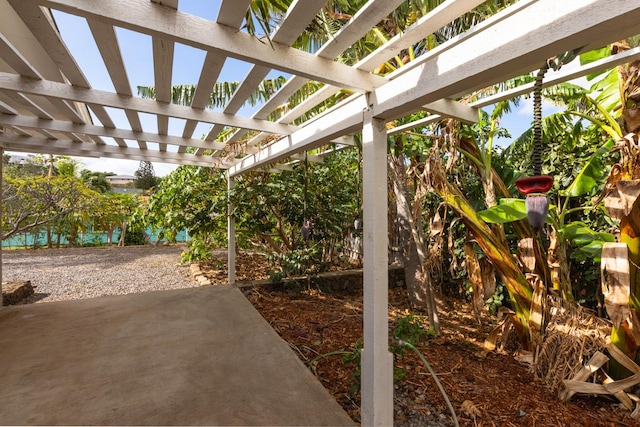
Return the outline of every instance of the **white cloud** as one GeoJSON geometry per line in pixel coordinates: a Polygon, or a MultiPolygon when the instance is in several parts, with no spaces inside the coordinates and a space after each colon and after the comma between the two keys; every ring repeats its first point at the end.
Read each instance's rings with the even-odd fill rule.
{"type": "MultiPolygon", "coordinates": [[[[98,172],[112,172],[118,175],[133,175],[138,168],[140,163],[139,161],[118,159],[98,158],[76,158],[82,162],[84,168],[98,172]]],[[[161,163],[153,163],[155,175],[159,177],[165,176],[177,168],[178,165],[161,163]]]]}
{"type": "MultiPolygon", "coordinates": [[[[77,157],[71,157],[80,163],[80,170],[87,169],[96,172],[111,172],[120,175],[134,175],[139,166],[140,161],[121,159],[99,158],[77,157]]],[[[162,163],[152,163],[154,168],[155,175],[159,177],[166,176],[178,167],[179,165],[162,163]]],[[[29,153],[15,152],[8,151],[4,154],[20,156],[29,156],[29,153]]]]}

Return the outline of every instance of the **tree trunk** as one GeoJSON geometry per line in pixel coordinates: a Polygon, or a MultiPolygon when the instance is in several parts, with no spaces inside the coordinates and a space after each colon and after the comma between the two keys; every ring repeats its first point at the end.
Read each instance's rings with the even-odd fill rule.
{"type": "MultiPolygon", "coordinates": [[[[152,246],[156,246],[159,244],[160,240],[161,239],[157,239],[154,241],[149,233],[147,233],[145,229],[142,229],[142,232],[146,242],[150,245],[152,246]]],[[[174,234],[173,242],[168,242],[171,243],[176,243],[176,238],[174,234]]]]}
{"type": "Polygon", "coordinates": [[[70,226],[70,231],[68,241],[69,239],[69,245],[70,247],[74,247],[78,246],[77,241],[78,233],[78,229],[77,225],[72,223],[70,226]]]}
{"type": "Polygon", "coordinates": [[[419,218],[414,219],[408,196],[408,188],[406,182],[406,169],[404,163],[404,155],[391,156],[391,169],[393,173],[393,188],[396,200],[400,242],[401,249],[399,253],[404,253],[404,259],[405,279],[410,303],[414,308],[426,310],[430,324],[439,334],[440,328],[436,308],[434,301],[433,292],[424,267],[426,260],[424,238],[419,218]]]}
{"type": "MultiPolygon", "coordinates": [[[[629,213],[622,218],[620,224],[620,243],[627,243],[629,262],[629,277],[630,295],[634,295],[636,298],[640,298],[640,273],[639,269],[640,263],[640,199],[636,198],[629,213]]],[[[612,330],[612,341],[620,348],[631,358],[640,364],[640,353],[637,348],[639,344],[636,340],[632,332],[640,327],[637,321],[637,317],[636,308],[630,304],[629,309],[631,313],[628,320],[622,323],[621,328],[615,335],[612,330]],[[620,337],[623,343],[614,341],[614,336],[620,337]]],[[[624,376],[631,375],[631,372],[626,372],[624,376]]]]}
{"type": "Polygon", "coordinates": [[[550,243],[547,251],[548,265],[550,273],[551,284],[551,288],[566,301],[573,301],[573,297],[571,285],[569,266],[569,262],[567,258],[567,241],[563,236],[559,236],[557,230],[551,226],[551,231],[549,235],[550,243]]]}
{"type": "MultiPolygon", "coordinates": [[[[619,66],[619,74],[621,94],[622,116],[622,124],[625,146],[622,152],[621,163],[623,174],[621,180],[632,181],[634,186],[640,185],[640,149],[638,149],[640,124],[640,61],[635,61],[629,64],[619,66]]],[[[627,205],[631,207],[621,219],[620,225],[621,241],[627,243],[629,250],[631,293],[640,296],[640,273],[639,269],[640,261],[640,201],[637,196],[638,192],[634,192],[636,200],[628,200],[627,205]]]]}
{"type": "Polygon", "coordinates": [[[47,248],[51,249],[52,247],[52,237],[51,226],[52,225],[48,224],[46,226],[46,232],[47,248]]]}
{"type": "Polygon", "coordinates": [[[125,246],[125,236],[127,228],[127,223],[125,220],[122,224],[121,230],[121,234],[119,239],[118,246],[121,247],[125,246]]]}
{"type": "Polygon", "coordinates": [[[636,199],[629,214],[622,219],[620,224],[621,232],[621,241],[627,244],[629,250],[630,272],[630,281],[631,291],[636,297],[640,297],[640,223],[640,199],[636,199]]]}

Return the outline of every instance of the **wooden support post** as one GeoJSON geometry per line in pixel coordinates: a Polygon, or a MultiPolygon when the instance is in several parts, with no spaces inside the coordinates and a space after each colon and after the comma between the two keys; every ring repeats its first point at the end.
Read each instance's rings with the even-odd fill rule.
{"type": "Polygon", "coordinates": [[[235,285],[236,277],[236,253],[235,218],[231,215],[233,208],[229,197],[231,190],[235,187],[235,182],[233,177],[227,174],[228,194],[228,227],[227,231],[228,235],[228,281],[229,285],[235,285]]]}
{"type": "Polygon", "coordinates": [[[393,426],[393,355],[389,352],[388,333],[388,224],[387,213],[388,209],[387,178],[387,138],[385,121],[373,118],[370,108],[364,112],[363,135],[363,217],[364,255],[363,259],[364,275],[363,295],[364,311],[363,315],[364,345],[361,358],[361,368],[362,426],[393,426]]]}

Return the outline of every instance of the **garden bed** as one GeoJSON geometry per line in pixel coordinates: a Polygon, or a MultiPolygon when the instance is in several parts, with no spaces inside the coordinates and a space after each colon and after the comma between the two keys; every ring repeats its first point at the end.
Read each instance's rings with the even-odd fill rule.
{"type": "MultiPolygon", "coordinates": [[[[452,300],[439,310],[443,333],[438,338],[422,334],[418,348],[432,366],[452,403],[462,426],[635,426],[639,424],[628,416],[628,412],[619,408],[616,402],[605,397],[574,396],[569,402],[563,402],[535,378],[528,365],[503,352],[483,352],[483,341],[496,320],[485,313],[482,327],[474,320],[471,306],[464,302],[452,300]]],[[[362,336],[362,293],[360,289],[350,292],[346,289],[336,292],[321,291],[313,287],[288,287],[282,285],[257,285],[243,289],[248,299],[296,353],[354,420],[360,421],[360,399],[358,377],[359,350],[362,336]]],[[[417,354],[408,349],[394,352],[396,379],[394,402],[396,426],[452,426],[453,422],[444,400],[429,372],[417,354]]],[[[409,324],[427,323],[423,315],[410,311],[405,288],[395,287],[389,290],[390,328],[393,332],[399,327],[410,330],[409,324]]],[[[239,257],[238,267],[244,281],[251,280],[251,272],[266,271],[266,264],[259,268],[260,257],[248,258],[239,257]]],[[[223,261],[218,266],[224,270],[223,261]]]]}
{"type": "MultiPolygon", "coordinates": [[[[613,401],[606,398],[577,396],[568,402],[562,402],[535,379],[528,365],[518,362],[513,356],[499,352],[482,352],[482,343],[492,323],[488,317],[480,328],[471,315],[472,309],[466,304],[452,302],[440,312],[443,331],[441,337],[424,339],[418,347],[436,372],[463,426],[487,425],[506,426],[633,426],[640,425],[613,401]]],[[[356,372],[359,359],[356,345],[362,337],[362,295],[330,294],[314,290],[301,292],[281,291],[269,291],[255,288],[247,292],[247,297],[354,419],[358,422],[360,415],[360,398],[356,372]]],[[[394,403],[396,426],[433,425],[453,426],[444,400],[426,367],[415,353],[407,349],[395,356],[396,381],[394,403]]],[[[412,314],[409,310],[405,289],[397,288],[390,291],[390,327],[395,328],[412,314]]],[[[425,320],[420,316],[412,315],[415,320],[425,320]]]]}

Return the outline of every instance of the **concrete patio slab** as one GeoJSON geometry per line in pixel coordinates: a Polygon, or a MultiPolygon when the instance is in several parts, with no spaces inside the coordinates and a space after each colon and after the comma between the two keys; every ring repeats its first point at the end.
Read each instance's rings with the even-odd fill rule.
{"type": "Polygon", "coordinates": [[[203,287],[197,288],[0,308],[0,424],[9,425],[350,425],[354,423],[287,345],[258,313],[236,287],[203,287]]]}

